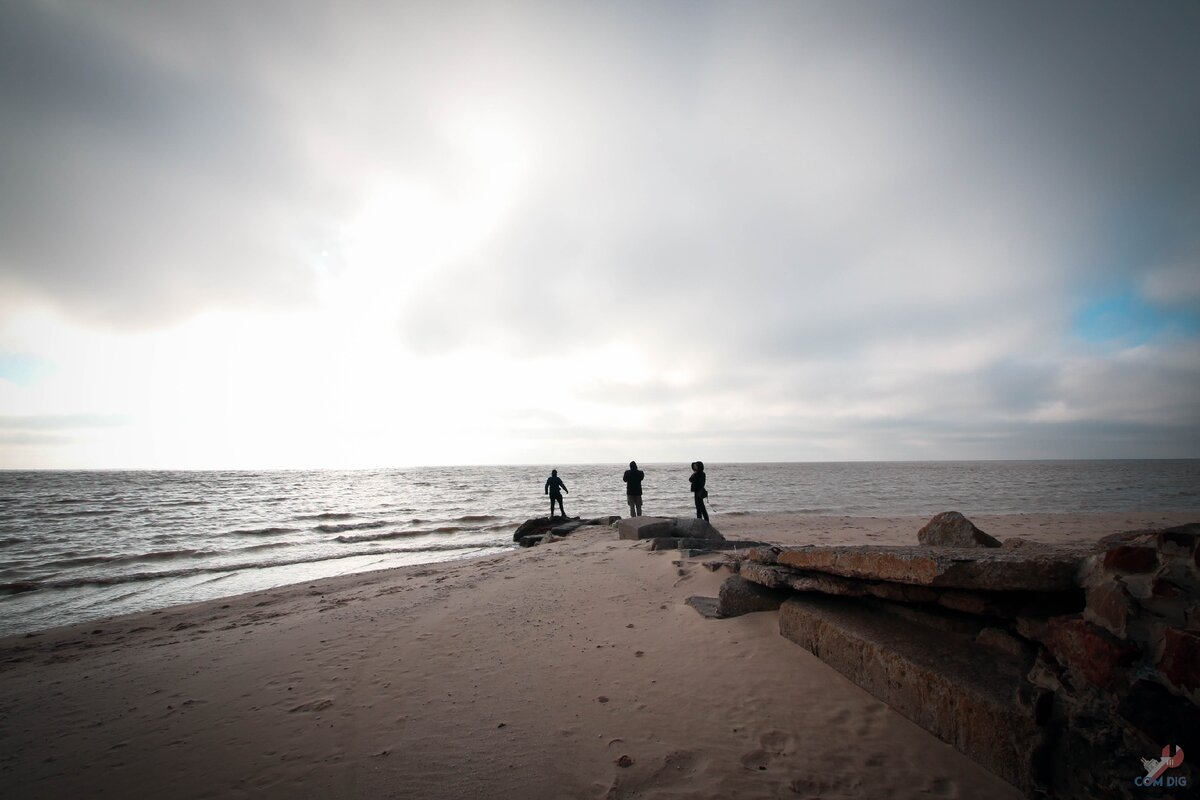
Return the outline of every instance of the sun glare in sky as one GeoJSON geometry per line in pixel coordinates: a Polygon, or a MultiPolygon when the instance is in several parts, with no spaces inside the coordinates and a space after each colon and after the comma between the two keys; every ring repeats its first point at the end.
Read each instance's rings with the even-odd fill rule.
{"type": "Polygon", "coordinates": [[[487,463],[1127,457],[1200,456],[1200,129],[1200,10],[1186,2],[961,6],[957,3],[625,4],[160,4],[18,0],[0,14],[0,467],[199,468],[349,467],[487,463]]]}

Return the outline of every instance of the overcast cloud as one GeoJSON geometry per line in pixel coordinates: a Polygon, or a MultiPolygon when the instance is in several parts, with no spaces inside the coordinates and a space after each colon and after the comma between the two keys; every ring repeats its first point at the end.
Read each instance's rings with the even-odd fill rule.
{"type": "Polygon", "coordinates": [[[1193,3],[566,3],[18,2],[0,6],[0,417],[0,466],[326,466],[422,463],[983,458],[1200,457],[1200,8],[1193,3]]]}

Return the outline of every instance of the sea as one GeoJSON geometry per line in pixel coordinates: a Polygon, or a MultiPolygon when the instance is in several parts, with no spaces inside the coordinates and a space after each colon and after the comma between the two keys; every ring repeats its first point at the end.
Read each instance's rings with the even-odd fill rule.
{"type": "MultiPolygon", "coordinates": [[[[549,513],[543,484],[554,466],[568,488],[564,503],[569,516],[627,515],[621,465],[563,465],[437,467],[346,471],[0,471],[0,635],[10,635],[351,573],[501,553],[514,547],[511,535],[520,521],[549,513]]],[[[717,515],[761,512],[858,516],[932,515],[952,508],[967,514],[1132,511],[1200,511],[1200,460],[1106,460],[1102,461],[1002,461],[707,464],[710,513],[717,515]]],[[[644,514],[687,517],[695,513],[685,464],[644,464],[644,514]]]]}

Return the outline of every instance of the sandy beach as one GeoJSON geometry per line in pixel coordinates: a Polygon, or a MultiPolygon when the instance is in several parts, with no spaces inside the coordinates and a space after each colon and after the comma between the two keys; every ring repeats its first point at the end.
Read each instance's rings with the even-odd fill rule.
{"type": "MultiPolygon", "coordinates": [[[[714,595],[727,573],[675,552],[650,552],[645,542],[620,541],[610,528],[584,528],[563,541],[471,560],[358,574],[0,640],[0,796],[57,797],[677,798],[1019,797],[1017,790],[881,703],[804,650],[778,635],[777,611],[709,621],[683,603],[689,595],[714,595]]],[[[712,519],[726,537],[788,544],[915,543],[920,518],[731,515],[712,519]]],[[[1182,524],[1197,515],[1186,513],[972,515],[977,525],[1001,540],[1015,535],[1048,543],[1095,539],[1114,532],[1182,524]]]]}

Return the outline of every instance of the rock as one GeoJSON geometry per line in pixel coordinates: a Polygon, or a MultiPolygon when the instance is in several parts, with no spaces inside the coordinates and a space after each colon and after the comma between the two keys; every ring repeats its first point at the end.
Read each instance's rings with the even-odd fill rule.
{"type": "Polygon", "coordinates": [[[764,564],[772,565],[777,563],[778,555],[782,552],[782,548],[772,545],[768,545],[763,547],[753,549],[746,554],[747,558],[751,561],[764,564]]]}
{"type": "Polygon", "coordinates": [[[998,540],[979,529],[958,511],[948,511],[935,515],[918,533],[918,540],[921,545],[940,547],[980,547],[997,548],[1002,546],[998,540]]]}
{"type": "Polygon", "coordinates": [[[591,524],[590,521],[573,520],[573,521],[558,525],[550,529],[550,533],[556,536],[563,537],[586,525],[591,524]]]}
{"type": "Polygon", "coordinates": [[[1089,621],[1100,625],[1119,638],[1124,638],[1130,610],[1133,601],[1120,579],[1114,579],[1089,588],[1086,595],[1087,599],[1084,617],[1089,621]]]}
{"type": "Polygon", "coordinates": [[[864,689],[1025,792],[1033,789],[1034,755],[1044,739],[1033,709],[1013,701],[1021,688],[1028,688],[1020,661],[995,650],[982,657],[973,639],[880,613],[861,601],[817,595],[788,599],[780,608],[780,634],[813,653],[864,689]]]}
{"type": "MultiPolygon", "coordinates": [[[[951,548],[868,545],[864,546],[812,546],[780,549],[774,558],[779,565],[849,577],[926,586],[991,591],[1067,591],[1075,588],[1075,574],[1083,559],[1080,553],[1069,551],[1034,552],[1026,553],[996,548],[951,548]]],[[[760,549],[751,554],[751,558],[764,552],[760,549]]]]}
{"type": "Polygon", "coordinates": [[[623,518],[618,523],[618,537],[623,540],[637,540],[673,536],[674,526],[670,518],[644,517],[623,518]]]}
{"type": "Polygon", "coordinates": [[[1001,544],[1001,548],[1012,550],[1042,550],[1053,549],[1054,546],[1045,543],[1019,537],[1011,537],[1004,540],[1001,544]]]}
{"type": "Polygon", "coordinates": [[[776,610],[788,596],[787,592],[769,588],[746,580],[738,575],[731,575],[724,580],[719,590],[717,612],[722,618],[735,617],[754,612],[776,610]]]}
{"type": "Polygon", "coordinates": [[[704,617],[717,620],[720,616],[717,609],[718,605],[718,598],[699,596],[691,596],[685,600],[685,604],[693,608],[704,617]]]}
{"type": "Polygon", "coordinates": [[[657,537],[650,540],[650,550],[676,550],[693,549],[707,552],[712,551],[747,550],[759,546],[760,542],[746,541],[716,540],[668,537],[657,537]]]}
{"type": "Polygon", "coordinates": [[[547,533],[552,529],[570,522],[579,521],[578,517],[573,518],[560,516],[541,518],[532,518],[527,520],[518,527],[513,536],[514,541],[519,542],[527,536],[532,536],[547,533]]]}
{"type": "Polygon", "coordinates": [[[1200,552],[1197,548],[1200,547],[1200,523],[1189,523],[1184,525],[1166,529],[1158,533],[1157,541],[1159,548],[1168,553],[1174,548],[1179,555],[1186,556],[1200,552]]]}
{"type": "Polygon", "coordinates": [[[1104,689],[1112,688],[1123,676],[1123,670],[1132,664],[1138,654],[1137,648],[1130,642],[1117,638],[1104,629],[1076,615],[1050,618],[1042,642],[1058,662],[1077,673],[1094,686],[1104,689]]]}
{"type": "Polygon", "coordinates": [[[1157,565],[1157,551],[1154,547],[1131,545],[1120,545],[1104,551],[1102,562],[1106,569],[1129,573],[1144,573],[1153,571],[1157,565]]]}
{"type": "Polygon", "coordinates": [[[1158,668],[1170,684],[1191,695],[1194,701],[1196,698],[1195,692],[1200,689],[1200,637],[1195,633],[1168,627],[1163,636],[1163,651],[1158,663],[1158,668]]]}
{"type": "Polygon", "coordinates": [[[1200,711],[1195,704],[1181,702],[1180,698],[1162,686],[1149,680],[1139,680],[1134,683],[1129,692],[1120,702],[1117,712],[1152,741],[1161,741],[1177,744],[1190,739],[1194,741],[1200,728],[1200,711]]]}
{"type": "Polygon", "coordinates": [[[691,518],[672,518],[673,532],[669,535],[681,538],[710,540],[723,542],[724,538],[720,532],[706,520],[691,518]]]}
{"type": "Polygon", "coordinates": [[[1000,628],[988,627],[980,631],[976,636],[976,640],[979,644],[1001,652],[1021,661],[1031,657],[1031,646],[1027,643],[1000,628]]]}

